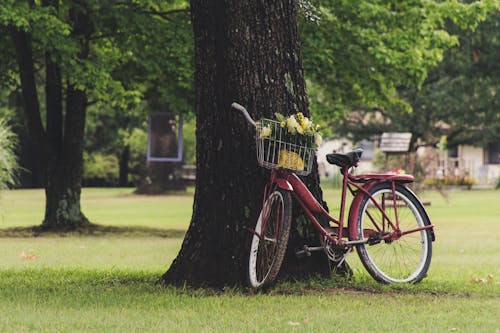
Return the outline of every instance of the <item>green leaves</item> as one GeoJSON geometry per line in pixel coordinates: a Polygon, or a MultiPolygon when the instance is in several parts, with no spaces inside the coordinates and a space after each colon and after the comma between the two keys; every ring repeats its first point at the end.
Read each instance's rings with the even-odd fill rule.
{"type": "Polygon", "coordinates": [[[17,144],[17,140],[10,128],[4,120],[0,120],[0,190],[5,190],[11,186],[16,184],[16,175],[18,167],[17,158],[15,153],[15,149],[17,144]]]}
{"type": "Polygon", "coordinates": [[[429,70],[443,61],[446,50],[458,45],[458,39],[449,28],[450,21],[462,28],[475,28],[499,3],[493,0],[464,3],[458,1],[410,0],[401,1],[385,0],[371,1],[327,0],[313,3],[321,12],[319,25],[303,22],[301,26],[305,67],[313,115],[326,119],[332,119],[332,123],[339,131],[335,132],[345,134],[347,128],[341,128],[346,124],[336,121],[348,115],[348,110],[379,110],[387,114],[407,115],[412,109],[411,103],[399,93],[399,87],[412,87],[418,91],[429,75],[429,70]]]}
{"type": "Polygon", "coordinates": [[[5,0],[0,7],[0,34],[5,36],[9,29],[18,29],[30,33],[36,65],[42,64],[45,53],[49,52],[54,61],[60,66],[67,81],[90,95],[92,100],[123,107],[137,103],[148,88],[139,82],[148,82],[156,91],[160,98],[168,102],[169,108],[189,112],[191,108],[186,101],[192,99],[192,35],[188,13],[182,10],[187,8],[187,1],[134,1],[130,0],[115,2],[90,1],[86,3],[93,25],[90,43],[86,46],[90,51],[89,56],[83,59],[78,56],[82,49],[82,44],[76,35],[72,34],[69,19],[69,11],[74,1],[61,1],[57,8],[51,5],[44,6],[39,2],[5,0]]]}

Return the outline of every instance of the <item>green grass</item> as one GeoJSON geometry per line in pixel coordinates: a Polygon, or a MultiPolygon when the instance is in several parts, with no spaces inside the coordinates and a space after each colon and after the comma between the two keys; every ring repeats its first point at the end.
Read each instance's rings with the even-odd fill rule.
{"type": "MultiPolygon", "coordinates": [[[[127,188],[123,189],[109,188],[83,188],[82,193],[82,211],[92,223],[114,226],[145,226],[153,228],[184,230],[189,222],[193,199],[193,191],[180,195],[145,196],[133,195],[133,189],[127,188]]],[[[2,193],[0,204],[2,208],[0,228],[17,227],[24,227],[41,224],[44,215],[45,195],[43,190],[16,190],[2,193]]]]}
{"type": "MultiPolygon", "coordinates": [[[[374,282],[363,270],[355,253],[348,258],[355,271],[354,280],[314,280],[298,283],[283,282],[267,294],[252,294],[245,290],[229,290],[223,291],[164,288],[155,283],[166,270],[178,252],[182,239],[146,230],[185,230],[189,222],[193,194],[169,196],[134,196],[129,189],[83,189],[82,205],[91,222],[116,226],[135,226],[144,228],[145,232],[137,232],[137,228],[126,234],[113,234],[77,236],[0,237],[0,332],[187,332],[330,332],[334,331],[385,332],[500,332],[500,248],[499,191],[469,191],[451,192],[449,202],[434,192],[421,193],[422,198],[431,203],[428,210],[436,229],[437,238],[429,276],[421,284],[406,286],[383,286],[374,282]],[[485,278],[490,274],[494,276],[494,283],[470,283],[471,277],[485,278]],[[34,260],[23,258],[23,254],[37,256],[34,260]]],[[[0,227],[28,226],[40,223],[43,213],[43,192],[38,190],[20,190],[2,193],[3,217],[0,227]]],[[[337,211],[337,192],[327,188],[325,195],[332,210],[337,211]]]]}
{"type": "Polygon", "coordinates": [[[498,300],[492,297],[454,296],[452,301],[447,301],[444,295],[392,293],[379,294],[344,290],[326,290],[325,294],[248,295],[235,291],[218,293],[203,291],[188,291],[170,288],[162,288],[154,284],[155,274],[140,272],[73,270],[25,270],[21,276],[15,271],[3,271],[0,285],[9,287],[2,291],[0,331],[33,331],[72,332],[81,331],[104,332],[323,332],[341,331],[366,332],[445,332],[457,330],[463,332],[494,332],[498,325],[497,318],[498,300]]]}

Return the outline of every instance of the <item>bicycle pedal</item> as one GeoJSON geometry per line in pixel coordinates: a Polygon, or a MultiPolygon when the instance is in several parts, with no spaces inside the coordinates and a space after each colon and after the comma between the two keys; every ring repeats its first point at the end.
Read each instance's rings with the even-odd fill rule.
{"type": "Polygon", "coordinates": [[[299,250],[295,252],[297,258],[300,259],[306,257],[306,252],[303,250],[299,250]]]}
{"type": "Polygon", "coordinates": [[[307,256],[307,257],[311,256],[311,252],[308,246],[306,245],[305,244],[301,250],[296,250],[296,255],[298,259],[303,258],[307,256]]]}
{"type": "Polygon", "coordinates": [[[377,233],[370,235],[367,242],[370,246],[373,245],[375,245],[381,243],[382,239],[382,235],[380,233],[377,233]]]}

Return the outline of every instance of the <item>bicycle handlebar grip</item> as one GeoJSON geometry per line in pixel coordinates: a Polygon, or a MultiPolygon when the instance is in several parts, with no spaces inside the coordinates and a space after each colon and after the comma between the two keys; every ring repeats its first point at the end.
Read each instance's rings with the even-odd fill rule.
{"type": "Polygon", "coordinates": [[[248,122],[253,126],[255,127],[256,126],[255,122],[251,117],[245,107],[235,102],[234,101],[231,105],[231,107],[238,110],[243,113],[243,114],[248,122]]]}

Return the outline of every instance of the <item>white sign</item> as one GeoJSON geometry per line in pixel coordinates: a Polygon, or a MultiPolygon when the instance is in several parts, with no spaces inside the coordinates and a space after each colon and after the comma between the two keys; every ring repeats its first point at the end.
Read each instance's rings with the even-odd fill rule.
{"type": "Polygon", "coordinates": [[[384,152],[408,152],[410,143],[412,134],[408,132],[402,132],[398,133],[394,132],[395,133],[383,133],[381,139],[380,150],[384,152]]]}

